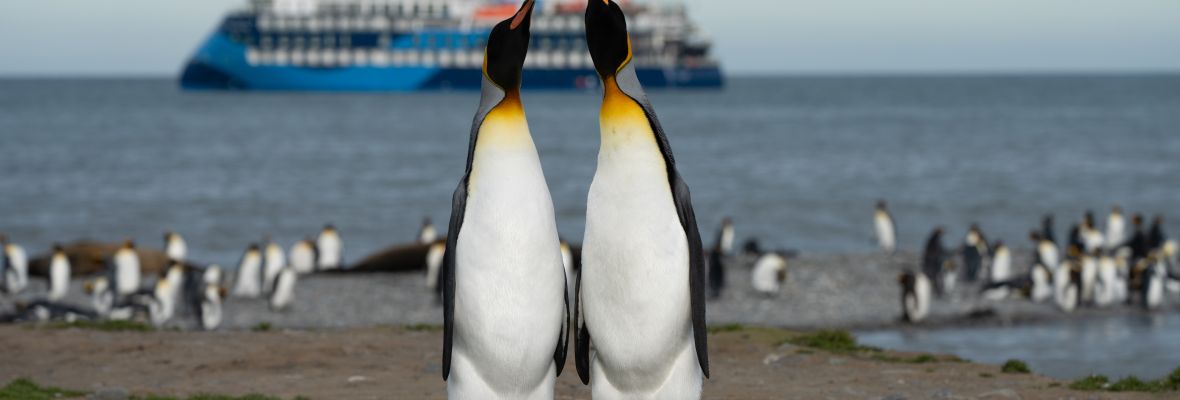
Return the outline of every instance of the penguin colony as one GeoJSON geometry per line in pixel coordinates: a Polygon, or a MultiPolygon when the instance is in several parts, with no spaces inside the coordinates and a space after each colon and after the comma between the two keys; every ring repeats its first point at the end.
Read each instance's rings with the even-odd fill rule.
{"type": "MultiPolygon", "coordinates": [[[[1144,217],[1138,214],[1125,216],[1121,208],[1114,206],[1101,226],[1092,212],[1086,212],[1070,230],[1064,242],[1056,242],[1053,215],[1045,215],[1038,229],[1030,231],[1028,238],[1033,255],[1031,262],[1019,273],[1012,264],[1012,251],[1001,239],[989,242],[978,224],[972,224],[957,249],[951,250],[943,246],[943,227],[935,227],[927,238],[919,270],[906,270],[898,278],[901,295],[902,320],[919,323],[928,317],[932,300],[949,298],[959,280],[979,288],[976,298],[987,303],[1012,298],[1024,298],[1036,303],[1050,303],[1064,313],[1070,313],[1081,307],[1103,308],[1121,304],[1136,305],[1149,310],[1159,309],[1165,302],[1167,293],[1180,294],[1180,246],[1163,233],[1163,216],[1154,216],[1148,228],[1144,217]]],[[[874,224],[882,250],[892,254],[895,234],[892,230],[893,220],[881,201],[874,215],[874,224]]]]}
{"type": "MultiPolygon", "coordinates": [[[[193,326],[206,330],[216,329],[221,325],[224,305],[228,294],[245,299],[264,297],[274,312],[290,309],[298,274],[335,270],[342,267],[342,244],[338,231],[329,223],[315,239],[308,238],[297,242],[286,255],[280,246],[267,238],[264,245],[250,244],[237,266],[235,280],[231,287],[220,265],[195,263],[188,258],[188,247],[183,237],[174,231],[165,233],[163,243],[165,266],[158,276],[145,277],[141,269],[141,254],[134,242],[127,240],[105,258],[101,272],[85,281],[83,289],[89,300],[88,305],[67,302],[71,279],[78,278],[72,271],[72,264],[79,261],[61,245],[56,243],[49,254],[45,293],[33,294],[32,301],[14,301],[15,309],[0,315],[0,322],[104,320],[132,320],[150,323],[158,327],[183,324],[177,317],[184,315],[191,316],[193,326]]],[[[29,260],[23,248],[0,235],[3,252],[0,257],[0,292],[7,296],[16,296],[25,291],[29,281],[29,260]]]]}

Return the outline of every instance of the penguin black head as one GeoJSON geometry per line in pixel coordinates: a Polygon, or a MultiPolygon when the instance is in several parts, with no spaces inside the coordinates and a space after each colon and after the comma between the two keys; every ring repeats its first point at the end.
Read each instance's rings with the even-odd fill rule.
{"type": "Polygon", "coordinates": [[[1116,205],[1114,205],[1112,209],[1112,214],[1120,215],[1122,214],[1122,210],[1120,206],[1116,205]]]}
{"type": "Polygon", "coordinates": [[[878,210],[885,210],[887,207],[887,202],[884,200],[878,200],[876,204],[877,211],[878,210]]]}
{"type": "Polygon", "coordinates": [[[248,247],[248,251],[259,251],[260,247],[259,244],[255,243],[251,243],[248,247]]]}
{"type": "Polygon", "coordinates": [[[1163,221],[1163,216],[1160,214],[1158,214],[1153,217],[1153,219],[1152,223],[1153,227],[1158,227],[1162,225],[1163,221]]]}
{"type": "Polygon", "coordinates": [[[1034,242],[1035,243],[1039,243],[1042,241],[1042,237],[1040,233],[1036,231],[1031,231],[1029,235],[1030,240],[1034,242]]]}
{"type": "Polygon", "coordinates": [[[1135,213],[1132,218],[1132,222],[1137,228],[1141,226],[1143,222],[1143,217],[1141,214],[1135,213]]]}
{"type": "Polygon", "coordinates": [[[587,44],[596,70],[599,76],[604,79],[613,76],[625,65],[631,60],[632,53],[624,14],[618,4],[611,0],[588,0],[585,17],[586,35],[587,44]]]}
{"type": "Polygon", "coordinates": [[[133,241],[129,239],[125,239],[123,243],[123,248],[130,249],[134,249],[135,245],[133,241]]]}
{"type": "Polygon", "coordinates": [[[7,235],[5,234],[0,234],[0,245],[6,245],[9,243],[9,239],[7,235]]]}
{"type": "Polygon", "coordinates": [[[998,249],[1005,246],[1003,241],[998,239],[996,240],[995,240],[993,244],[993,248],[998,249]]]}
{"type": "Polygon", "coordinates": [[[530,37],[529,30],[534,0],[526,0],[519,10],[513,17],[500,22],[494,27],[489,35],[485,54],[484,73],[489,80],[505,91],[514,91],[519,89],[524,62],[527,55],[530,37]]]}
{"type": "Polygon", "coordinates": [[[427,217],[423,219],[422,225],[423,227],[432,225],[432,221],[431,218],[427,217]]]}
{"type": "Polygon", "coordinates": [[[332,223],[329,223],[325,225],[323,229],[325,231],[335,231],[336,229],[332,223]]]}

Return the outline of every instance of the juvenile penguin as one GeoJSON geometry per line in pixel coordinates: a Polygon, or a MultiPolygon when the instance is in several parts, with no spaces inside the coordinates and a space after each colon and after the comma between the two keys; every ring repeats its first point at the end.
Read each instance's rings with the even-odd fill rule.
{"type": "Polygon", "coordinates": [[[236,280],[233,292],[236,297],[251,298],[256,298],[261,294],[262,288],[262,255],[257,244],[251,244],[241,258],[236,274],[236,280]]]}
{"type": "Polygon", "coordinates": [[[266,243],[264,250],[263,286],[268,292],[274,288],[275,280],[281,271],[287,264],[283,248],[268,237],[266,243]]]}
{"type": "Polygon", "coordinates": [[[435,227],[430,218],[426,217],[423,221],[418,233],[418,242],[421,244],[426,244],[431,243],[437,240],[437,232],[435,227]]]}
{"type": "Polygon", "coordinates": [[[164,234],[165,246],[165,254],[170,261],[184,262],[187,255],[187,246],[185,240],[177,233],[169,231],[164,234]]]}
{"type": "Polygon", "coordinates": [[[944,279],[943,275],[945,267],[946,255],[946,251],[942,243],[943,227],[936,227],[928,237],[924,251],[923,258],[922,271],[927,277],[933,281],[935,294],[941,296],[946,288],[943,287],[944,279]]]}
{"type": "Polygon", "coordinates": [[[291,247],[289,257],[290,266],[299,274],[308,274],[315,271],[316,263],[316,251],[314,243],[309,239],[305,239],[299,241],[291,247]]]}
{"type": "Polygon", "coordinates": [[[1126,241],[1126,221],[1119,206],[1114,206],[1107,219],[1106,226],[1106,250],[1112,251],[1124,245],[1126,241]]]}
{"type": "Polygon", "coordinates": [[[773,296],[778,293],[787,276],[787,257],[783,251],[765,253],[754,264],[751,275],[751,283],[754,290],[762,294],[773,296]]]}
{"type": "Polygon", "coordinates": [[[68,292],[71,272],[71,266],[68,257],[60,244],[55,244],[53,248],[53,252],[51,257],[48,276],[49,288],[47,299],[52,302],[58,301],[64,298],[68,292]]]}
{"type": "Polygon", "coordinates": [[[925,273],[909,271],[907,271],[899,276],[899,282],[902,294],[901,299],[903,318],[906,322],[915,323],[921,322],[928,316],[930,306],[932,286],[929,279],[925,273]]]}
{"type": "Polygon", "coordinates": [[[320,270],[326,270],[337,269],[341,267],[342,259],[342,242],[338,232],[332,224],[327,224],[317,237],[316,246],[318,250],[317,268],[320,270]]]}
{"type": "Polygon", "coordinates": [[[874,225],[876,234],[880,248],[887,253],[892,254],[896,248],[896,230],[892,216],[887,209],[887,203],[883,200],[878,200],[874,214],[874,225]]]}
{"type": "Polygon", "coordinates": [[[472,127],[465,173],[454,193],[443,267],[444,338],[442,374],[446,382],[449,399],[553,399],[556,378],[564,367],[569,323],[565,276],[552,201],[529,129],[520,95],[521,73],[528,50],[533,0],[526,0],[514,16],[495,25],[488,37],[484,63],[481,100],[472,127]]]}
{"type": "Polygon", "coordinates": [[[21,292],[27,286],[28,280],[28,259],[27,254],[22,246],[9,242],[7,236],[0,235],[0,246],[3,250],[4,274],[3,280],[4,284],[4,289],[7,293],[14,294],[21,292]]]}
{"type": "Polygon", "coordinates": [[[113,287],[117,303],[119,298],[133,294],[139,290],[141,277],[141,269],[139,256],[132,241],[126,240],[120,248],[116,251],[112,257],[113,271],[113,287]]]}
{"type": "Polygon", "coordinates": [[[680,177],[667,138],[636,75],[625,17],[619,5],[612,0],[588,0],[585,19],[587,43],[596,70],[602,82],[603,98],[600,116],[601,141],[596,171],[588,194],[578,311],[581,315],[576,348],[576,365],[582,382],[590,384],[594,399],[695,399],[701,396],[702,377],[709,377],[705,314],[705,271],[704,252],[687,184],[680,177]]]}

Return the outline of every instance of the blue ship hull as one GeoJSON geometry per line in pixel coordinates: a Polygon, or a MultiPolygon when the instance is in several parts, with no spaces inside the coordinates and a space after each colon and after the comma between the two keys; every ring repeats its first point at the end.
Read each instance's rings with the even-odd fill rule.
{"type": "MultiPolygon", "coordinates": [[[[482,70],[471,68],[394,67],[364,66],[330,67],[262,66],[251,65],[246,58],[246,47],[218,31],[201,46],[185,68],[180,81],[181,88],[188,90],[252,90],[275,91],[399,91],[404,92],[425,90],[456,89],[479,90],[481,82],[482,70]]],[[[723,85],[723,77],[719,68],[712,66],[700,68],[637,68],[640,81],[646,86],[652,88],[716,88],[723,85]]],[[[528,89],[583,89],[597,85],[597,77],[592,69],[525,69],[522,79],[522,86],[528,89]]]]}

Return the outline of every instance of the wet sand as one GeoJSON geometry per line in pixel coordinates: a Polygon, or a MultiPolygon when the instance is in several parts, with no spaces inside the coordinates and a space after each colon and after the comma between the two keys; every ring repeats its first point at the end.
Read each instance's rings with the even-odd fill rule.
{"type": "MultiPolygon", "coordinates": [[[[302,396],[315,399],[445,399],[445,384],[440,378],[441,334],[435,330],[415,330],[398,327],[353,328],[336,330],[251,332],[247,331],[217,332],[109,332],[16,325],[0,327],[0,348],[5,349],[0,369],[0,381],[7,382],[23,376],[42,384],[87,391],[122,387],[134,394],[183,395],[210,393],[238,395],[256,393],[291,398],[302,396]]],[[[1064,388],[1069,384],[1037,375],[1001,373],[998,366],[967,363],[947,357],[928,363],[886,362],[862,356],[837,355],[780,343],[787,333],[778,330],[750,328],[741,331],[721,332],[710,336],[710,354],[713,376],[704,386],[705,399],[952,399],[1152,399],[1166,396],[1141,394],[1077,392],[1064,388]]],[[[558,378],[557,399],[589,399],[589,389],[578,382],[571,358],[562,376],[558,378]]],[[[913,355],[887,352],[880,355],[905,358],[913,355]]]]}

